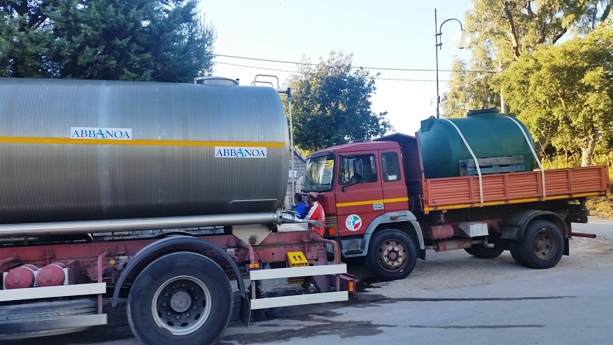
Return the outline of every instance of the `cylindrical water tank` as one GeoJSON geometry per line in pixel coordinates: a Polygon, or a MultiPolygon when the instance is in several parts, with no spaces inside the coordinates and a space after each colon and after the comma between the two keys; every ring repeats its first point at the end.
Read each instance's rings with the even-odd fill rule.
{"type": "Polygon", "coordinates": [[[286,192],[289,166],[289,141],[285,110],[277,91],[270,87],[80,80],[18,79],[0,79],[0,208],[0,223],[14,223],[244,213],[273,211],[281,205],[286,192]]]}
{"type": "Polygon", "coordinates": [[[496,108],[469,112],[467,118],[460,118],[438,119],[432,117],[426,120],[422,121],[419,136],[425,178],[432,178],[460,176],[460,161],[473,159],[470,152],[462,140],[458,131],[462,134],[477,158],[488,158],[518,156],[523,156],[524,162],[524,171],[534,170],[536,161],[531,149],[534,145],[528,129],[516,119],[501,115],[496,108]],[[449,121],[455,124],[456,128],[449,121]]]}

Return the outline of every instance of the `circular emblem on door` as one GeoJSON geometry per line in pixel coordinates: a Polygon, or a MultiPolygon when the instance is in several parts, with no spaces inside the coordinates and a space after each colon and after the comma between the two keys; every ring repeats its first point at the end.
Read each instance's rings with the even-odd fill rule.
{"type": "Polygon", "coordinates": [[[345,221],[345,225],[349,231],[357,231],[361,228],[362,224],[362,220],[359,216],[355,214],[352,214],[347,217],[345,221]]]}

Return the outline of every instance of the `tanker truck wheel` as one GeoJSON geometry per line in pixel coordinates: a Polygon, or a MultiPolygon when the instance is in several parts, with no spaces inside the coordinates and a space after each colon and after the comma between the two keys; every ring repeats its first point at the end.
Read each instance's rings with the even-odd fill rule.
{"type": "Polygon", "coordinates": [[[564,239],[560,229],[552,223],[548,221],[539,220],[529,224],[524,233],[524,237],[519,241],[515,241],[509,245],[512,256],[518,264],[531,268],[540,269],[545,269],[553,267],[560,261],[564,250],[564,239]]]}
{"type": "Polygon", "coordinates": [[[405,233],[401,231],[393,229],[387,229],[376,233],[372,238],[369,245],[369,250],[367,258],[367,263],[371,270],[382,280],[391,280],[402,279],[408,276],[415,267],[417,259],[417,251],[413,240],[405,233]]]}
{"type": "Polygon", "coordinates": [[[160,257],[151,263],[139,274],[130,291],[127,303],[128,321],[135,336],[142,344],[174,344],[189,345],[214,343],[225,330],[230,319],[232,308],[232,291],[228,277],[216,263],[203,255],[186,252],[177,252],[160,257]]]}

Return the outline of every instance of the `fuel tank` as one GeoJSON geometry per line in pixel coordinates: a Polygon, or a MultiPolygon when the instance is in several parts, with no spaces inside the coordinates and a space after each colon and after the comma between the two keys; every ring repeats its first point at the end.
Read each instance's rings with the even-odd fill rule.
{"type": "Polygon", "coordinates": [[[532,152],[534,145],[530,133],[524,124],[515,119],[500,114],[496,108],[470,111],[466,118],[437,119],[432,117],[426,120],[422,121],[419,136],[425,178],[453,177],[461,175],[459,162],[465,160],[472,160],[472,156],[462,138],[466,141],[478,159],[487,158],[518,156],[523,157],[524,172],[535,169],[536,160],[532,152]]]}
{"type": "Polygon", "coordinates": [[[0,224],[16,223],[244,213],[274,211],[281,205],[287,189],[289,153],[288,129],[284,107],[276,90],[268,87],[113,81],[0,78],[0,224]]]}

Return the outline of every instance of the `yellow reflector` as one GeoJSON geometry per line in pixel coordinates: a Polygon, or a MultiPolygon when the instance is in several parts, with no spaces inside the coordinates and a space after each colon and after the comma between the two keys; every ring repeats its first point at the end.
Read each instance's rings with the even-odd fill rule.
{"type": "Polygon", "coordinates": [[[253,263],[249,265],[250,270],[251,269],[254,269],[259,268],[259,263],[253,263]]]}
{"type": "MultiPolygon", "coordinates": [[[[292,252],[287,252],[287,256],[288,262],[290,267],[296,267],[309,266],[308,261],[305,256],[301,251],[296,251],[292,252]]],[[[299,285],[304,283],[304,277],[292,277],[288,279],[288,284],[295,284],[299,285]]]]}
{"type": "Polygon", "coordinates": [[[291,267],[307,266],[309,265],[308,261],[305,256],[301,251],[297,251],[293,252],[287,252],[287,256],[290,268],[291,267]]]}

